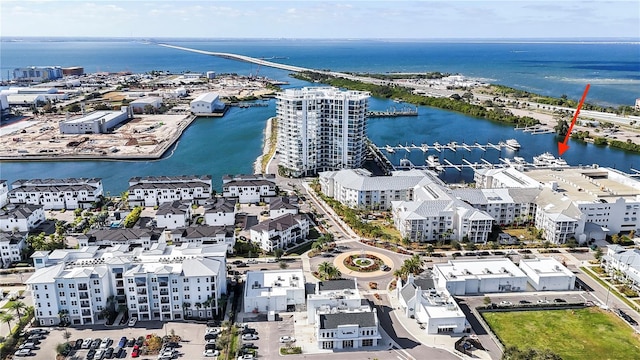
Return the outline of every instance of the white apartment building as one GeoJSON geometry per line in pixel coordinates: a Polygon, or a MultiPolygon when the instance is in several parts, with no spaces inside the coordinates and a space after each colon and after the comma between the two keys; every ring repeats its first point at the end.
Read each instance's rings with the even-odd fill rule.
{"type": "Polygon", "coordinates": [[[562,291],[573,290],[575,287],[576,275],[564,266],[556,259],[548,257],[543,258],[527,259],[521,259],[519,265],[520,269],[528,276],[529,282],[536,291],[562,291]]]}
{"type": "Polygon", "coordinates": [[[198,204],[202,204],[206,200],[211,197],[212,181],[210,174],[201,176],[160,176],[134,177],[129,180],[128,199],[130,207],[141,206],[159,206],[161,203],[179,200],[191,200],[198,204]]]}
{"type": "Polygon", "coordinates": [[[351,208],[389,209],[392,201],[409,201],[413,199],[414,187],[434,183],[444,185],[433,171],[425,170],[393,171],[391,176],[374,176],[368,171],[364,169],[345,169],[345,170],[322,172],[318,175],[322,193],[351,208]]]}
{"type": "Polygon", "coordinates": [[[96,246],[106,246],[111,247],[120,245],[124,245],[134,247],[139,247],[145,250],[151,249],[152,244],[160,243],[164,243],[163,232],[159,229],[120,228],[104,228],[102,229],[90,229],[86,234],[81,234],[76,237],[80,248],[96,246]]]}
{"type": "Polygon", "coordinates": [[[156,212],[155,217],[157,226],[161,228],[174,229],[184,227],[190,225],[192,211],[190,201],[173,201],[169,202],[165,202],[161,203],[156,212]]]}
{"type": "Polygon", "coordinates": [[[8,184],[6,180],[0,180],[0,207],[4,207],[5,205],[9,203],[8,195],[9,189],[8,184]]]}
{"type": "Polygon", "coordinates": [[[161,238],[161,243],[163,241],[168,244],[180,245],[185,244],[194,244],[198,246],[202,245],[223,244],[227,247],[227,252],[232,254],[235,243],[235,237],[234,226],[218,226],[200,225],[164,231],[164,238],[161,238]]]}
{"type": "Polygon", "coordinates": [[[0,208],[0,231],[5,232],[27,232],[33,229],[45,220],[45,213],[43,207],[38,205],[20,204],[16,205],[12,205],[5,208],[0,208]]]}
{"type": "Polygon", "coordinates": [[[467,203],[478,210],[482,210],[495,219],[495,222],[499,225],[521,224],[533,221],[535,214],[536,207],[534,201],[541,191],[539,188],[492,188],[488,189],[460,189],[452,190],[451,194],[455,197],[467,203]]]}
{"type": "Polygon", "coordinates": [[[214,197],[203,204],[204,210],[204,223],[211,226],[232,226],[235,224],[236,208],[236,202],[230,199],[218,197],[214,197]]]}
{"type": "Polygon", "coordinates": [[[512,167],[506,167],[502,168],[480,168],[475,170],[474,175],[474,181],[478,188],[488,189],[503,188],[536,188],[540,187],[539,182],[533,179],[526,174],[512,167]]]}
{"type": "Polygon", "coordinates": [[[464,333],[469,327],[465,316],[453,297],[445,290],[440,291],[435,289],[433,279],[429,278],[415,278],[413,274],[409,274],[404,285],[400,279],[396,290],[401,309],[406,317],[414,319],[424,325],[425,331],[429,334],[452,333],[464,333]]]}
{"type": "Polygon", "coordinates": [[[61,134],[94,134],[105,133],[119,124],[133,117],[133,113],[130,107],[125,106],[119,111],[95,111],[80,117],[64,120],[59,123],[59,129],[61,134]]]}
{"type": "Polygon", "coordinates": [[[450,260],[446,263],[440,264],[435,264],[433,268],[433,278],[437,285],[437,289],[446,289],[448,293],[455,296],[462,295],[506,292],[525,291],[527,284],[527,275],[510,260],[506,258],[500,259],[466,260],[450,260]]]}
{"type": "Polygon", "coordinates": [[[276,191],[275,176],[273,175],[261,175],[263,174],[247,175],[242,174],[234,176],[227,176],[223,177],[223,197],[237,200],[240,204],[256,203],[264,201],[269,197],[273,197],[277,195],[276,191]]]}
{"type": "Polygon", "coordinates": [[[202,115],[211,114],[215,112],[220,112],[224,110],[226,105],[219,99],[219,94],[215,93],[203,93],[190,102],[190,108],[192,113],[198,115],[202,115]]]}
{"type": "Polygon", "coordinates": [[[27,246],[27,240],[28,232],[19,232],[15,233],[7,232],[0,232],[0,259],[2,268],[6,268],[14,262],[18,262],[22,260],[22,252],[27,246]]]}
{"type": "Polygon", "coordinates": [[[276,110],[278,121],[278,132],[277,149],[281,165],[294,176],[312,175],[320,172],[361,167],[365,157],[366,121],[369,93],[355,91],[343,91],[336,88],[324,87],[307,87],[300,89],[287,89],[276,96],[277,100],[276,110]]]}
{"type": "Polygon", "coordinates": [[[275,218],[287,214],[297,215],[299,211],[298,205],[289,197],[277,197],[271,199],[269,203],[269,218],[275,218]]]}
{"type": "Polygon", "coordinates": [[[294,269],[291,270],[251,271],[247,272],[246,279],[244,286],[244,312],[251,313],[286,312],[291,312],[304,306],[305,302],[305,279],[302,269],[294,269]]]}
{"type": "Polygon", "coordinates": [[[212,318],[219,310],[219,297],[226,292],[226,246],[214,245],[198,247],[185,245],[179,247],[157,244],[147,251],[137,248],[131,251],[125,246],[106,248],[101,250],[97,247],[37,252],[33,255],[36,271],[26,282],[28,289],[32,291],[36,321],[41,325],[57,325],[63,318],[76,325],[101,323],[104,319],[103,310],[110,306],[126,306],[130,314],[141,320],[154,320],[167,321],[188,318],[212,318]]]}
{"type": "Polygon", "coordinates": [[[299,240],[304,240],[308,236],[309,230],[309,223],[306,217],[299,215],[286,214],[274,219],[269,219],[251,227],[250,232],[251,241],[259,243],[261,248],[267,252],[271,252],[277,248],[284,249],[299,240]]]}
{"type": "Polygon", "coordinates": [[[12,183],[12,189],[9,193],[9,202],[15,204],[26,204],[43,206],[45,210],[75,209],[78,208],[86,209],[91,207],[93,203],[99,200],[103,195],[103,189],[102,180],[98,178],[68,178],[66,179],[44,179],[18,180],[12,183]]]}

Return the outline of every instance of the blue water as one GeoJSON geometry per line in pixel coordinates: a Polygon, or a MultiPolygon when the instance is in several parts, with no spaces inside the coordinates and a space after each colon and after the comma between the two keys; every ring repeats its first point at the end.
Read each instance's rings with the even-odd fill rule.
{"type": "MultiPolygon", "coordinates": [[[[258,57],[278,57],[275,61],[312,68],[366,72],[413,72],[436,71],[458,73],[551,96],[567,95],[576,100],[581,94],[587,81],[592,84],[587,101],[603,104],[633,104],[635,98],[640,96],[640,44],[441,43],[425,42],[273,40],[217,40],[213,41],[171,41],[172,44],[206,50],[232,52],[258,57]]],[[[84,161],[72,162],[0,162],[0,178],[11,182],[19,178],[66,177],[92,176],[104,178],[105,190],[113,194],[126,190],[128,179],[133,176],[156,175],[209,174],[213,176],[215,187],[219,190],[223,174],[252,172],[254,159],[260,154],[264,127],[267,118],[276,115],[273,100],[268,107],[233,109],[222,118],[198,120],[189,127],[168,157],[159,161],[137,162],[84,161]]],[[[303,86],[311,84],[290,78],[284,71],[130,41],[96,41],[8,42],[0,42],[0,65],[3,78],[15,67],[33,65],[83,66],[87,72],[104,71],[120,71],[143,72],[154,70],[167,70],[172,72],[213,70],[219,73],[258,74],[279,80],[289,81],[291,86],[303,86]]],[[[456,164],[463,158],[475,163],[482,157],[495,163],[499,157],[523,156],[528,159],[544,151],[557,152],[557,139],[552,135],[532,135],[516,131],[512,127],[441,110],[421,107],[418,117],[387,119],[371,119],[368,124],[368,136],[378,145],[405,143],[494,142],[516,137],[523,147],[519,153],[490,151],[448,153],[446,157],[456,164]]],[[[631,167],[640,167],[640,156],[624,152],[571,141],[571,149],[563,156],[571,165],[597,163],[627,171],[631,167]]],[[[398,153],[389,156],[396,163],[405,156],[417,164],[423,164],[427,154],[420,152],[398,153]]],[[[471,172],[450,170],[442,176],[450,181],[471,180],[471,172]]],[[[371,108],[382,110],[394,104],[387,100],[371,99],[371,108]]]]}

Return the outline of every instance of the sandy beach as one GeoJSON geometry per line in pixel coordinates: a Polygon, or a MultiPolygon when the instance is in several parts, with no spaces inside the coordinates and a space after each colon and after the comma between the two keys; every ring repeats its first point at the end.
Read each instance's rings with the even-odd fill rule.
{"type": "Polygon", "coordinates": [[[262,167],[262,159],[269,154],[270,148],[270,140],[272,133],[272,124],[273,118],[269,118],[266,123],[264,133],[262,154],[255,159],[254,166],[254,174],[263,174],[262,167]]]}

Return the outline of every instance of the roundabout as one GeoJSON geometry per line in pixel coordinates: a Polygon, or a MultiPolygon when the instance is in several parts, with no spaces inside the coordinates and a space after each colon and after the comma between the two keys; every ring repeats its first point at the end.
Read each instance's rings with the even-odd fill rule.
{"type": "Polygon", "coordinates": [[[393,270],[395,266],[393,260],[388,256],[378,252],[369,250],[361,250],[357,251],[351,251],[343,253],[335,257],[333,263],[340,271],[344,277],[371,278],[385,276],[385,275],[392,276],[393,270]],[[380,269],[384,265],[388,266],[388,270],[384,271],[380,269]]]}

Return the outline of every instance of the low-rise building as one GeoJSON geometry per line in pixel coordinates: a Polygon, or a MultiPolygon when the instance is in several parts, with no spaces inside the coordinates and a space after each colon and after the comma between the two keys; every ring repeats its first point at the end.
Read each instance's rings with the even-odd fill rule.
{"type": "Polygon", "coordinates": [[[305,302],[305,281],[302,269],[296,269],[293,270],[248,271],[244,287],[244,312],[249,313],[288,312],[294,311],[304,306],[305,302]]]}
{"type": "Polygon", "coordinates": [[[450,260],[445,264],[435,264],[433,268],[433,277],[438,289],[446,289],[448,293],[455,296],[460,295],[492,293],[506,292],[525,291],[527,284],[527,275],[510,260],[505,258],[500,259],[466,260],[450,260]]]}
{"type": "Polygon", "coordinates": [[[158,206],[165,202],[170,202],[178,200],[190,200],[198,204],[204,204],[205,201],[211,198],[212,181],[210,175],[197,176],[158,176],[134,177],[129,180],[128,197],[129,207],[142,206],[158,206]]]}
{"type": "Polygon", "coordinates": [[[207,201],[203,204],[204,212],[204,223],[211,226],[231,226],[235,225],[236,205],[236,201],[222,197],[216,197],[207,201]]]}
{"type": "Polygon", "coordinates": [[[69,118],[60,122],[59,125],[60,134],[93,134],[106,133],[123,122],[133,117],[133,114],[130,107],[125,106],[119,111],[95,111],[85,115],[75,118],[69,118]]]}
{"type": "Polygon", "coordinates": [[[269,218],[275,218],[287,214],[297,215],[299,211],[298,205],[289,197],[277,197],[271,199],[269,203],[269,218]]]}
{"type": "Polygon", "coordinates": [[[103,196],[103,189],[102,180],[98,178],[69,178],[65,179],[43,179],[17,180],[12,183],[12,188],[9,194],[9,202],[15,204],[20,204],[41,205],[45,210],[74,209],[78,208],[88,209],[103,196]]]}
{"type": "Polygon", "coordinates": [[[223,196],[226,198],[235,199],[242,204],[263,202],[267,197],[273,197],[277,195],[276,191],[275,176],[271,175],[256,174],[254,175],[245,175],[242,174],[234,176],[223,176],[223,196]]]}
{"type": "Polygon", "coordinates": [[[0,232],[0,259],[2,268],[6,268],[16,262],[23,260],[23,252],[27,246],[27,240],[28,232],[0,232]]]}
{"type": "Polygon", "coordinates": [[[259,243],[262,249],[267,252],[271,252],[277,248],[284,249],[299,240],[304,240],[308,236],[309,230],[309,223],[306,217],[299,215],[286,214],[274,219],[268,219],[250,228],[250,237],[253,242],[259,243]]]}
{"type": "Polygon", "coordinates": [[[307,320],[309,324],[315,324],[316,320],[316,313],[320,310],[326,312],[330,312],[332,308],[346,311],[350,309],[358,309],[363,305],[361,296],[357,286],[357,278],[352,279],[345,279],[321,281],[316,284],[314,293],[307,295],[307,320]]]}
{"type": "Polygon", "coordinates": [[[215,93],[203,93],[190,102],[190,108],[192,113],[198,115],[204,115],[211,114],[224,111],[226,105],[219,99],[219,94],[215,93]]]}
{"type": "Polygon", "coordinates": [[[75,325],[95,324],[104,321],[104,314],[113,301],[116,309],[122,306],[126,307],[130,316],[136,316],[141,320],[153,320],[166,321],[193,318],[211,319],[220,312],[220,296],[226,293],[226,245],[197,246],[186,244],[182,246],[170,246],[155,243],[147,252],[138,247],[130,251],[128,245],[101,249],[97,246],[74,249],[56,250],[52,252],[37,252],[32,255],[36,272],[25,282],[33,295],[36,322],[41,325],[55,325],[64,319],[75,325]]]}
{"type": "Polygon", "coordinates": [[[9,203],[8,194],[9,193],[9,189],[8,182],[5,180],[0,180],[0,207],[3,207],[9,203]]]}
{"type": "Polygon", "coordinates": [[[436,290],[433,280],[429,277],[420,277],[416,278],[410,273],[404,285],[400,279],[396,290],[400,307],[407,318],[415,319],[424,326],[425,330],[428,334],[453,333],[464,333],[469,327],[465,316],[453,297],[445,290],[436,290]]]}
{"type": "Polygon", "coordinates": [[[574,273],[568,269],[557,260],[549,257],[544,258],[528,259],[521,259],[519,265],[520,269],[526,274],[532,287],[537,291],[560,291],[573,290],[575,286],[576,277],[574,273]]]}
{"type": "Polygon", "coordinates": [[[124,228],[105,228],[101,229],[91,229],[86,233],[76,236],[80,248],[95,246],[109,247],[123,245],[134,247],[139,247],[145,250],[149,250],[153,244],[164,243],[163,234],[162,230],[156,229],[124,228]]]}
{"type": "Polygon", "coordinates": [[[636,249],[627,249],[618,245],[608,245],[606,254],[603,258],[603,264],[607,272],[615,279],[628,282],[636,291],[640,291],[640,250],[636,249]]]}
{"type": "Polygon", "coordinates": [[[154,112],[161,107],[162,103],[162,98],[153,96],[147,96],[136,99],[128,104],[128,105],[134,113],[138,114],[145,113],[149,113],[154,112]]]}
{"type": "Polygon", "coordinates": [[[20,82],[39,82],[53,80],[58,79],[63,77],[63,72],[61,66],[31,66],[29,67],[15,68],[13,71],[13,79],[20,82]]]}
{"type": "Polygon", "coordinates": [[[158,208],[155,215],[157,226],[161,228],[174,229],[184,227],[190,225],[191,215],[191,206],[190,201],[176,201],[178,200],[170,202],[163,202],[158,208]]]}
{"type": "Polygon", "coordinates": [[[38,205],[21,204],[17,205],[13,205],[0,209],[0,231],[7,232],[27,232],[33,229],[42,222],[45,221],[45,214],[43,206],[38,205]]]}

